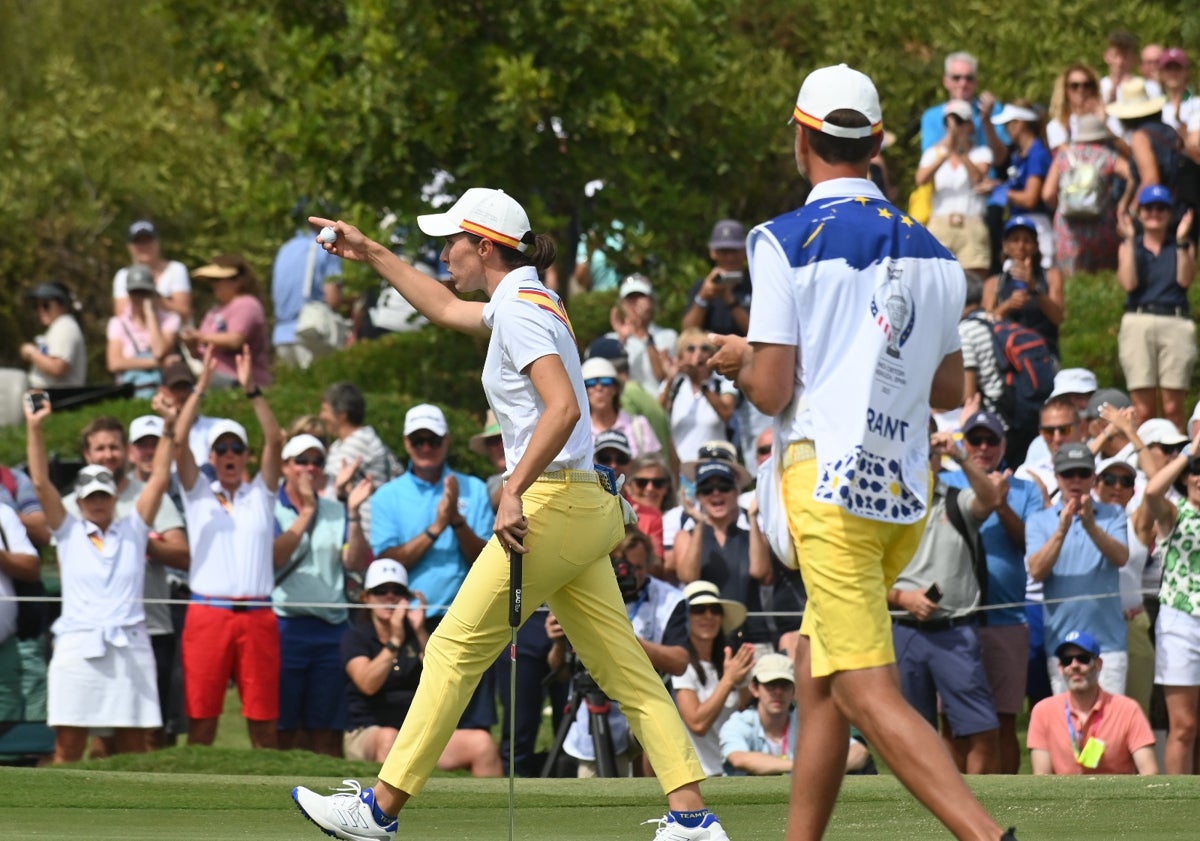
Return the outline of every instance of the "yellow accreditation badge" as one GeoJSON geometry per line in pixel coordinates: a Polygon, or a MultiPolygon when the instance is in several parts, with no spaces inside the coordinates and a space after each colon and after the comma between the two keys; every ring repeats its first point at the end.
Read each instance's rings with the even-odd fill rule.
{"type": "Polygon", "coordinates": [[[1089,769],[1096,769],[1104,753],[1106,746],[1103,741],[1095,737],[1089,737],[1086,742],[1082,750],[1077,753],[1077,762],[1083,767],[1089,769]]]}

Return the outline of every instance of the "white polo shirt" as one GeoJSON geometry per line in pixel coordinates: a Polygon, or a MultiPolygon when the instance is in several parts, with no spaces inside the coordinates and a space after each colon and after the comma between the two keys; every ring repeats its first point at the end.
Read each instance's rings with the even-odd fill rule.
{"type": "Polygon", "coordinates": [[[56,541],[62,588],[62,613],[50,629],[56,635],[85,632],[94,634],[93,644],[86,649],[85,658],[103,656],[106,643],[121,647],[129,643],[125,632],[132,627],[144,627],[143,595],[146,545],[151,527],[135,512],[114,521],[106,531],[101,531],[95,524],[68,514],[53,535],[56,541]]]}
{"type": "MultiPolygon", "coordinates": [[[[3,532],[5,546],[10,553],[36,555],[37,551],[29,539],[25,527],[11,506],[0,504],[0,528],[3,532]]],[[[10,600],[16,596],[12,579],[0,570],[0,642],[7,640],[16,632],[17,623],[18,603],[10,600]]]]}
{"type": "Polygon", "coordinates": [[[485,394],[501,428],[509,474],[522,457],[545,406],[528,376],[522,371],[542,356],[555,355],[559,357],[571,381],[580,410],[580,418],[563,448],[546,468],[546,473],[566,469],[592,470],[593,443],[589,410],[574,333],[560,298],[538,280],[536,269],[527,265],[512,271],[502,280],[484,309],[483,322],[492,331],[482,376],[485,394]]]}
{"type": "Polygon", "coordinates": [[[864,179],[836,179],[815,185],[805,206],[755,227],[748,237],[749,264],[755,287],[748,336],[750,342],[793,346],[796,350],[795,394],[790,405],[775,419],[775,435],[782,442],[814,440],[819,463],[814,499],[841,506],[854,515],[887,522],[912,523],[923,518],[928,504],[928,434],[930,381],[943,358],[960,348],[957,326],[965,298],[965,278],[960,264],[918,223],[886,200],[872,182],[864,179]]]}
{"type": "Polygon", "coordinates": [[[272,548],[275,528],[274,515],[275,493],[268,489],[260,474],[249,483],[241,483],[230,500],[218,481],[208,482],[201,474],[191,489],[183,489],[183,496],[191,559],[189,581],[193,592],[204,596],[267,599],[274,585],[272,548]],[[223,495],[230,508],[222,503],[223,495]]]}

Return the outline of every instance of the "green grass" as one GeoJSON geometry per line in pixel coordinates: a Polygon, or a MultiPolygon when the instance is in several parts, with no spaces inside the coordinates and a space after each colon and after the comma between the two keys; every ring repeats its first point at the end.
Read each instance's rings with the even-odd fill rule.
{"type": "MultiPolygon", "coordinates": [[[[338,783],[341,772],[328,774],[304,755],[291,754],[293,773],[247,775],[53,769],[0,769],[0,837],[7,839],[114,841],[249,838],[266,841],[323,837],[296,812],[288,796],[291,786],[302,783],[320,791],[338,783]]],[[[984,803],[1004,825],[1017,824],[1022,840],[1089,841],[1126,838],[1153,841],[1194,838],[1200,821],[1200,780],[1193,778],[989,778],[969,781],[984,803]]],[[[663,798],[654,780],[520,780],[517,784],[517,838],[556,841],[651,839],[654,829],[638,823],[662,814],[663,798]]],[[[438,777],[404,813],[399,838],[435,841],[507,838],[507,781],[438,777]]],[[[827,840],[888,839],[911,841],[950,837],[891,777],[847,779],[827,840]]],[[[735,841],[780,839],[785,826],[788,778],[730,778],[705,783],[705,794],[735,841]]],[[[241,771],[242,760],[216,748],[208,752],[216,765],[241,771]]],[[[359,776],[367,784],[373,774],[359,776]]]]}

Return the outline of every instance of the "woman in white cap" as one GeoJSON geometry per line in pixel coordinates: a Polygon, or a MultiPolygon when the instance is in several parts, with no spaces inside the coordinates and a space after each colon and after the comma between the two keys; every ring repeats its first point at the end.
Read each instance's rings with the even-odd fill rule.
{"type": "Polygon", "coordinates": [[[324,247],[342,257],[369,263],[434,324],[490,338],[482,383],[500,426],[506,452],[507,478],[499,500],[493,536],[477,558],[444,620],[433,634],[426,652],[425,672],[410,711],[373,788],[325,797],[300,786],[292,794],[302,811],[328,834],[347,839],[393,839],[398,811],[422,789],[480,677],[509,639],[510,552],[527,554],[522,596],[524,612],[547,600],[605,693],[620,703],[651,759],[671,811],[660,821],[659,838],[726,840],[726,832],[705,806],[698,784],[705,776],[671,700],[632,631],[607,553],[625,536],[622,509],[615,488],[605,489],[592,466],[593,447],[587,400],[574,333],[561,300],[537,278],[556,258],[553,239],[533,232],[524,209],[503,191],[472,187],[445,213],[417,217],[422,232],[446,240],[441,257],[449,270],[454,291],[431,280],[347,223],[315,218],[311,222],[332,227],[337,241],[324,247]],[[459,299],[454,293],[484,292],[488,304],[459,299]]]}
{"type": "Polygon", "coordinates": [[[85,465],[76,479],[76,501],[82,517],[71,516],[51,480],[42,427],[52,410],[43,391],[40,403],[26,402],[28,470],[57,546],[63,596],[61,617],[52,626],[56,646],[48,669],[47,724],[56,730],[54,763],[81,760],[90,728],[114,728],[116,746],[120,753],[146,751],[149,731],[162,726],[154,657],[143,608],[146,549],[153,523],[169,482],[173,437],[168,434],[160,437],[151,474],[139,496],[133,513],[117,518],[117,482],[111,470],[99,464],[85,465]]]}
{"type": "Polygon", "coordinates": [[[755,649],[751,643],[738,643],[733,635],[746,621],[746,608],[740,602],[721,598],[717,585],[706,581],[694,581],[683,589],[689,612],[689,635],[687,645],[689,664],[683,675],[672,679],[677,704],[707,776],[719,776],[724,774],[719,735],[721,727],[733,713],[743,708],[751,699],[748,680],[755,661],[755,649]]]}
{"type": "MultiPolygon", "coordinates": [[[[381,762],[386,758],[407,715],[420,680],[429,633],[425,624],[425,599],[422,593],[410,591],[407,571],[397,560],[379,559],[372,562],[365,575],[362,602],[369,607],[364,621],[353,622],[341,639],[340,654],[349,683],[346,688],[350,722],[344,740],[346,758],[354,761],[381,762]]],[[[436,764],[443,771],[465,770],[478,777],[495,777],[503,774],[498,748],[489,731],[477,728],[456,728],[436,764]]]]}
{"type": "Polygon", "coordinates": [[[625,435],[630,445],[632,457],[661,452],[662,446],[648,420],[643,415],[631,415],[620,408],[622,382],[613,363],[607,359],[592,357],[583,362],[581,370],[588,399],[592,433],[595,438],[607,430],[620,431],[625,435]]]}
{"type": "Polygon", "coordinates": [[[1041,115],[1029,101],[1018,99],[1005,105],[991,120],[984,123],[984,133],[995,159],[995,164],[1007,177],[1007,203],[1010,215],[1021,215],[1031,218],[1036,224],[1039,252],[1042,258],[1042,267],[1049,269],[1053,264],[1053,235],[1049,210],[1042,198],[1042,188],[1051,164],[1051,156],[1043,139],[1041,115]],[[1003,126],[1011,139],[1006,146],[995,129],[996,126],[1003,126]]]}
{"type": "Polygon", "coordinates": [[[348,620],[345,593],[345,572],[365,569],[370,547],[363,532],[361,507],[374,489],[370,478],[362,478],[349,493],[345,504],[317,495],[324,476],[326,450],[320,439],[308,433],[294,435],[282,449],[282,481],[275,503],[276,535],[273,542],[274,586],[271,597],[279,625],[281,663],[280,683],[279,748],[286,749],[301,747],[319,753],[340,757],[345,717],[340,645],[348,620]]]}

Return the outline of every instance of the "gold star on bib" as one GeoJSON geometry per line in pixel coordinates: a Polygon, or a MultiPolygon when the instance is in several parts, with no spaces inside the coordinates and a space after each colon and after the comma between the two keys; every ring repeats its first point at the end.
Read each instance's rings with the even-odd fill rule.
{"type": "Polygon", "coordinates": [[[878,210],[878,215],[883,218],[887,219],[891,219],[893,215],[886,207],[880,207],[878,210]]]}

